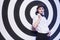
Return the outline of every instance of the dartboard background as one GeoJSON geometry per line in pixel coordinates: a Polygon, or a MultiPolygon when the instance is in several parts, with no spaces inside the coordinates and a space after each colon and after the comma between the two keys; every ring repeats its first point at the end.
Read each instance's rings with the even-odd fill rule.
{"type": "MultiPolygon", "coordinates": [[[[49,15],[52,16],[52,18],[50,17],[52,20],[50,20],[51,21],[50,24],[48,23],[49,24],[49,28],[50,28],[52,34],[51,34],[51,38],[50,38],[51,40],[60,40],[60,11],[59,10],[60,10],[60,6],[59,5],[60,5],[59,1],[60,2],[60,0],[46,0],[44,2],[42,2],[43,0],[31,0],[31,2],[29,0],[26,1],[26,0],[14,0],[12,1],[12,0],[0,0],[0,38],[1,40],[23,40],[24,39],[24,40],[28,40],[29,39],[29,40],[35,40],[36,37],[35,36],[36,36],[36,32],[35,32],[31,30],[32,19],[33,20],[32,13],[35,13],[32,11],[35,8],[35,6],[39,5],[39,3],[43,3],[45,5],[46,8],[45,8],[46,10],[45,10],[45,13],[44,15],[48,21],[49,23],[49,20],[48,20],[49,19],[49,15]],[[50,4],[46,5],[47,4],[47,1],[48,1],[50,4]],[[12,18],[13,15],[14,19],[12,18]],[[49,6],[50,6],[50,9],[49,9],[49,6]],[[15,26],[16,28],[13,27],[15,26]],[[22,31],[21,33],[20,31],[22,31]],[[25,23],[22,23],[25,22],[25,23]],[[50,5],[48,6],[48,5],[50,5]],[[25,8],[25,7],[27,7],[25,8]],[[14,8],[12,9],[12,8],[14,8]],[[50,9],[52,9],[50,10],[50,9]],[[51,10],[53,10],[51,11],[51,10]],[[24,14],[24,13],[26,13],[24,14]],[[51,15],[50,14],[51,13],[51,15]],[[52,14],[52,13],[54,13],[52,14]],[[26,17],[24,18],[24,17],[26,17]],[[26,20],[25,19],[26,18],[26,20]],[[16,27],[16,26],[18,26],[16,27]],[[17,28],[17,27],[19,27],[17,28]],[[30,3],[29,2],[30,2],[30,3]],[[46,2],[46,3],[45,2],[46,2]],[[11,3],[12,3],[12,4],[11,3]],[[29,4],[28,3],[29,3],[29,4]],[[28,4],[28,5],[27,4],[28,4]],[[50,6],[51,5],[51,6],[50,6]],[[22,9],[23,9],[23,10],[22,9]],[[24,21],[25,20],[25,21],[24,21]],[[26,22],[27,21],[27,22],[26,22]],[[15,22],[15,23],[14,22],[15,22]],[[29,27],[28,27],[29,26],[29,27]],[[20,31],[19,31],[20,30],[20,31]]],[[[34,15],[35,16],[35,14],[34,15]]]]}

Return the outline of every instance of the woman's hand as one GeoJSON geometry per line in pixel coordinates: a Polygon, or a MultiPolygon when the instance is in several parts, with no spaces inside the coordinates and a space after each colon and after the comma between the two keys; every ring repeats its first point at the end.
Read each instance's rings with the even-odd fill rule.
{"type": "Polygon", "coordinates": [[[47,36],[51,37],[49,36],[51,36],[51,32],[49,31],[47,36]]]}
{"type": "Polygon", "coordinates": [[[34,28],[36,29],[37,28],[40,21],[41,16],[42,15],[38,14],[38,18],[33,25],[34,28]]]}

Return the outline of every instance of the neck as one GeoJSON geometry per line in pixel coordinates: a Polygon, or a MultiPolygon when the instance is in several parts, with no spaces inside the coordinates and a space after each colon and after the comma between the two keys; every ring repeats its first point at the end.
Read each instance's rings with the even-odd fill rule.
{"type": "Polygon", "coordinates": [[[43,14],[39,14],[38,12],[38,15],[45,16],[43,14]]]}

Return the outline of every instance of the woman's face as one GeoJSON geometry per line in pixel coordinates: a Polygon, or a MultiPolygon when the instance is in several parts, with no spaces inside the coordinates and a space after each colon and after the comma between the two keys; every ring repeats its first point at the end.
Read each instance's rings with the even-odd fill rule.
{"type": "Polygon", "coordinates": [[[44,12],[44,8],[43,7],[39,7],[38,10],[39,14],[42,14],[44,12]]]}

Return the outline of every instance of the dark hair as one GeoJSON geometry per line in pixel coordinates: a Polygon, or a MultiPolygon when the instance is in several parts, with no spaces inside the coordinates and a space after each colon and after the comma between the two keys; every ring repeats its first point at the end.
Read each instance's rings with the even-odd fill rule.
{"type": "Polygon", "coordinates": [[[38,12],[39,14],[38,10],[41,6],[42,7],[45,9],[45,6],[43,4],[39,4],[41,5],[38,5],[36,13],[36,16],[38,12]]]}

